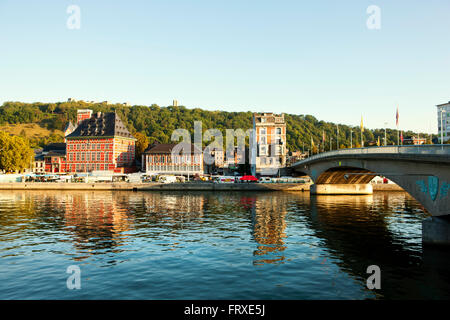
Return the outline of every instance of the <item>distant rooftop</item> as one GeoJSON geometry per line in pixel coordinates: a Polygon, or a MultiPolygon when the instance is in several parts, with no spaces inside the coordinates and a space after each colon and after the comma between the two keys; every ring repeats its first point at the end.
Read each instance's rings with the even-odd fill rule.
{"type": "Polygon", "coordinates": [[[437,105],[437,107],[449,105],[450,104],[450,100],[449,102],[442,104],[437,105]]]}
{"type": "Polygon", "coordinates": [[[58,152],[61,151],[65,152],[66,148],[66,143],[51,143],[43,147],[43,152],[50,152],[54,151],[58,152]]]}
{"type": "MultiPolygon", "coordinates": [[[[174,143],[170,144],[155,144],[151,145],[146,149],[145,153],[148,154],[171,154],[173,149],[179,144],[177,143],[174,143]]],[[[183,147],[187,148],[190,150],[191,154],[193,154],[196,149],[198,153],[199,153],[203,152],[193,144],[184,143],[180,143],[180,148],[183,147]]],[[[180,151],[181,153],[181,148],[180,151]]]]}

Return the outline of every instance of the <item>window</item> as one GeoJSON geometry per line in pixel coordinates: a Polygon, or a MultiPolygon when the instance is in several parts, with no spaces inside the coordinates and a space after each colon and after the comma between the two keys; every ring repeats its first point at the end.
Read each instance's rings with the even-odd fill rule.
{"type": "Polygon", "coordinates": [[[262,155],[266,155],[266,147],[264,146],[263,145],[260,149],[260,154],[262,155]]]}
{"type": "Polygon", "coordinates": [[[276,134],[281,135],[282,131],[281,128],[276,128],[276,134]]]}
{"type": "Polygon", "coordinates": [[[260,135],[265,135],[266,133],[266,128],[261,128],[260,133],[262,134],[260,135]]]}

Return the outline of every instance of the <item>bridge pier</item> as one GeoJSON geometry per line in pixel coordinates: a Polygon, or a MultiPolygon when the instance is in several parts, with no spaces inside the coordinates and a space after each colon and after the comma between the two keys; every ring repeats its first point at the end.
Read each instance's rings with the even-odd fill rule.
{"type": "Polygon", "coordinates": [[[422,240],[424,244],[441,245],[450,245],[450,215],[441,216],[437,217],[435,216],[427,218],[422,222],[422,240]]]}
{"type": "Polygon", "coordinates": [[[373,188],[371,184],[315,184],[310,187],[310,194],[327,195],[364,195],[373,194],[373,188]]]}

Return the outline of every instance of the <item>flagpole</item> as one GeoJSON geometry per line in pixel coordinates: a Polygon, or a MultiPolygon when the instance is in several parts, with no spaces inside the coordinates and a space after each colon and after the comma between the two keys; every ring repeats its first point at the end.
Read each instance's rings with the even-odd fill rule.
{"type": "Polygon", "coordinates": [[[361,134],[361,145],[362,149],[364,147],[363,134],[364,129],[363,122],[363,118],[361,114],[361,124],[360,128],[361,134]]]}
{"type": "Polygon", "coordinates": [[[339,129],[337,124],[337,151],[339,148],[339,129]]]}
{"type": "Polygon", "coordinates": [[[351,147],[349,148],[352,148],[352,129],[350,129],[350,133],[351,147]]]}
{"type": "Polygon", "coordinates": [[[397,131],[397,137],[398,135],[397,143],[398,141],[397,145],[400,145],[400,141],[399,126],[399,114],[398,107],[397,105],[396,121],[397,131]]]}
{"type": "Polygon", "coordinates": [[[361,129],[361,147],[364,147],[363,140],[363,132],[361,129]]]}

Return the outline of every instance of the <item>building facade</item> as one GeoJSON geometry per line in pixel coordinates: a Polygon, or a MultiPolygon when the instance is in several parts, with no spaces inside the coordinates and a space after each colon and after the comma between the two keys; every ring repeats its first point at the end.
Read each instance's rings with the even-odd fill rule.
{"type": "Polygon", "coordinates": [[[44,155],[40,154],[35,156],[32,166],[32,172],[36,174],[44,174],[45,172],[45,166],[44,155]]]}
{"type": "Polygon", "coordinates": [[[149,146],[142,156],[142,164],[144,172],[150,175],[176,175],[191,176],[196,174],[201,175],[204,173],[203,154],[201,150],[197,148],[192,144],[187,144],[181,143],[179,144],[154,144],[149,146]],[[181,152],[176,153],[177,149],[173,149],[178,145],[184,147],[185,153],[181,152]]]}
{"type": "Polygon", "coordinates": [[[450,139],[450,101],[447,103],[437,105],[437,109],[438,131],[438,138],[440,142],[441,143],[445,142],[444,143],[450,139]],[[441,137],[443,137],[443,141],[441,141],[441,137]]]}
{"type": "MultiPolygon", "coordinates": [[[[210,159],[206,159],[206,155],[205,153],[203,159],[204,161],[204,173],[209,174],[221,174],[223,173],[224,165],[224,151],[222,150],[214,149],[209,151],[209,155],[210,159]],[[209,163],[207,162],[212,162],[213,163],[209,163]]],[[[208,152],[205,148],[204,152],[208,152]]]]}
{"type": "Polygon", "coordinates": [[[414,136],[412,137],[406,138],[403,140],[403,144],[408,145],[420,145],[428,143],[426,138],[423,138],[414,136]]]}
{"type": "Polygon", "coordinates": [[[304,153],[300,151],[297,151],[293,152],[288,152],[286,159],[286,165],[289,166],[293,165],[295,163],[304,159],[308,156],[308,153],[304,153]]]}
{"type": "Polygon", "coordinates": [[[45,171],[47,173],[63,173],[67,172],[67,164],[66,159],[65,152],[51,151],[44,155],[45,171]]]}
{"type": "Polygon", "coordinates": [[[284,114],[264,113],[255,113],[253,116],[253,127],[255,134],[256,153],[254,156],[253,162],[254,168],[251,173],[261,175],[277,175],[280,168],[286,167],[286,156],[287,152],[286,145],[286,126],[284,114]]]}
{"type": "Polygon", "coordinates": [[[79,123],[75,130],[66,137],[66,172],[71,172],[112,171],[118,173],[125,173],[135,171],[134,165],[135,155],[135,143],[136,139],[132,136],[124,124],[116,113],[103,113],[99,112],[94,114],[89,110],[79,110],[78,119],[79,123]],[[88,113],[92,116],[87,118],[88,113]]]}

